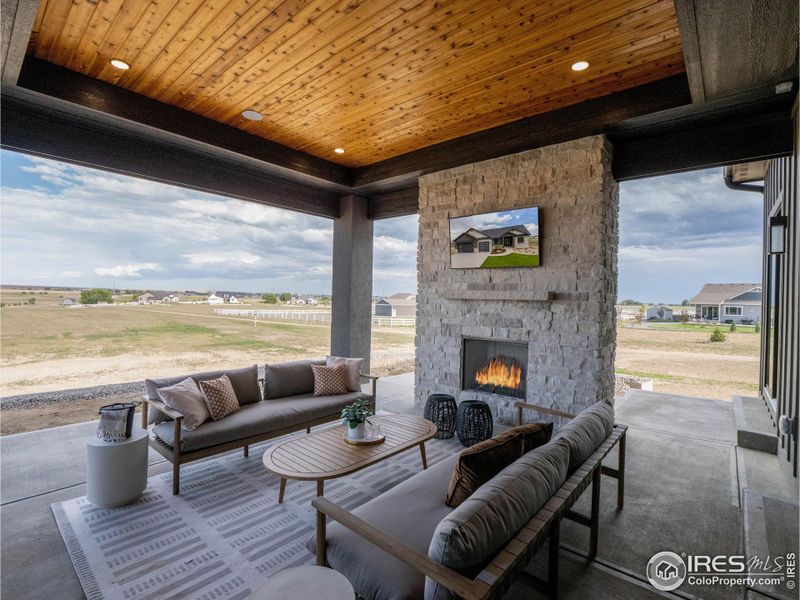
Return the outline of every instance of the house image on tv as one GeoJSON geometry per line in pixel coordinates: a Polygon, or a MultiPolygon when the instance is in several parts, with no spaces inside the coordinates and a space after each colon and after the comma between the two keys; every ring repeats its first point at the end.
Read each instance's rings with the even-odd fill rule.
{"type": "Polygon", "coordinates": [[[477,253],[490,254],[493,249],[500,248],[509,248],[528,247],[531,234],[526,227],[522,226],[507,227],[481,230],[473,228],[468,230],[453,240],[455,247],[456,253],[477,253]]]}

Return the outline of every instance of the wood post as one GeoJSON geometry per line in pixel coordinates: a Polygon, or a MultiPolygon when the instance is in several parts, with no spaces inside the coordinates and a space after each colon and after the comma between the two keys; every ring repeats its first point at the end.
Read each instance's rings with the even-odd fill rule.
{"type": "Polygon", "coordinates": [[[549,600],[556,600],[558,595],[559,559],[560,529],[560,521],[557,517],[550,525],[549,530],[548,563],[547,592],[547,596],[549,600]]]}
{"type": "Polygon", "coordinates": [[[427,463],[426,452],[424,442],[419,445],[423,470],[427,470],[427,463]]]}
{"type": "Polygon", "coordinates": [[[319,566],[326,566],[326,517],[324,513],[317,509],[316,518],[316,564],[319,566]]]}
{"type": "Polygon", "coordinates": [[[181,438],[181,433],[182,417],[174,420],[173,460],[173,495],[178,495],[179,493],[180,478],[181,438]]]}
{"type": "Polygon", "coordinates": [[[322,497],[324,494],[324,480],[320,479],[316,482],[317,493],[317,497],[322,497]]]}
{"type": "Polygon", "coordinates": [[[594,470],[592,476],[591,516],[590,517],[590,530],[589,559],[594,560],[597,554],[599,538],[599,521],[600,499],[600,488],[602,477],[602,470],[599,464],[594,470]]]}
{"type": "Polygon", "coordinates": [[[149,406],[147,402],[141,402],[141,427],[146,430],[148,426],[148,408],[149,406]]]}
{"type": "Polygon", "coordinates": [[[285,478],[281,478],[280,481],[279,488],[279,492],[278,503],[282,503],[284,499],[284,497],[286,485],[287,480],[285,478]]]}

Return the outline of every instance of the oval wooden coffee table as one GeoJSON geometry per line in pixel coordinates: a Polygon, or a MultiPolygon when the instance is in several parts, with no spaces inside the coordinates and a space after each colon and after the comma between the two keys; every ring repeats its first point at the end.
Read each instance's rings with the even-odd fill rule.
{"type": "Polygon", "coordinates": [[[317,481],[317,496],[323,496],[325,480],[342,477],[386,459],[418,445],[423,469],[428,468],[424,443],[435,435],[437,428],[433,423],[419,416],[394,414],[370,417],[370,422],[380,426],[386,438],[383,443],[372,445],[353,445],[344,441],[345,431],[344,426],[329,427],[273,445],[263,455],[264,466],[271,472],[281,478],[278,501],[283,502],[287,479],[317,481]]]}

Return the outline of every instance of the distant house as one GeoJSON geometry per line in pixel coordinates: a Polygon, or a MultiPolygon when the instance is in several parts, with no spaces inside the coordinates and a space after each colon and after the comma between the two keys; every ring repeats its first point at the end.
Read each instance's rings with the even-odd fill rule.
{"type": "Polygon", "coordinates": [[[147,304],[164,303],[177,302],[180,300],[176,295],[169,292],[153,291],[147,291],[136,298],[137,302],[140,304],[147,304]]]}
{"type": "Polygon", "coordinates": [[[64,306],[73,306],[77,304],[75,300],[71,298],[64,298],[62,302],[63,307],[64,306]]]}
{"type": "Polygon", "coordinates": [[[209,304],[224,304],[224,300],[223,298],[218,296],[214,293],[212,292],[207,298],[208,305],[209,304]]]}
{"type": "Polygon", "coordinates": [[[528,247],[531,234],[525,226],[514,226],[491,229],[480,229],[471,228],[454,239],[453,244],[457,253],[483,253],[488,255],[495,247],[506,248],[528,247]]]}
{"type": "Polygon", "coordinates": [[[228,303],[233,304],[239,304],[240,300],[235,296],[234,295],[230,295],[226,299],[228,303]]]}
{"type": "Polygon", "coordinates": [[[400,317],[416,317],[416,307],[417,303],[415,294],[399,293],[377,301],[375,305],[375,316],[400,317]]]}
{"type": "Polygon", "coordinates": [[[318,305],[318,301],[314,298],[307,298],[306,301],[307,305],[311,305],[314,306],[318,305]]]}
{"type": "Polygon", "coordinates": [[[646,311],[646,320],[658,320],[671,321],[673,318],[673,311],[668,307],[664,305],[660,305],[656,306],[649,306],[646,311]]]}
{"type": "Polygon", "coordinates": [[[699,293],[689,301],[695,306],[695,317],[699,319],[718,322],[751,323],[759,322],[761,318],[762,287],[758,284],[740,283],[742,284],[705,284],[699,293]]]}

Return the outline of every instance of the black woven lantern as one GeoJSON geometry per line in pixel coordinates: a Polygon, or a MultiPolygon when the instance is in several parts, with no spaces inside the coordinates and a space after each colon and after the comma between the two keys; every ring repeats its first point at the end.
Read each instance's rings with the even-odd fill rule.
{"type": "Polygon", "coordinates": [[[456,420],[456,428],[459,440],[465,446],[469,447],[492,437],[493,429],[493,420],[490,408],[485,402],[478,400],[464,400],[458,406],[456,420]]]}
{"type": "Polygon", "coordinates": [[[424,410],[424,418],[434,423],[437,427],[437,432],[434,437],[441,439],[448,439],[453,437],[456,427],[456,414],[457,408],[455,399],[453,396],[445,394],[431,394],[428,398],[424,410]]]}

